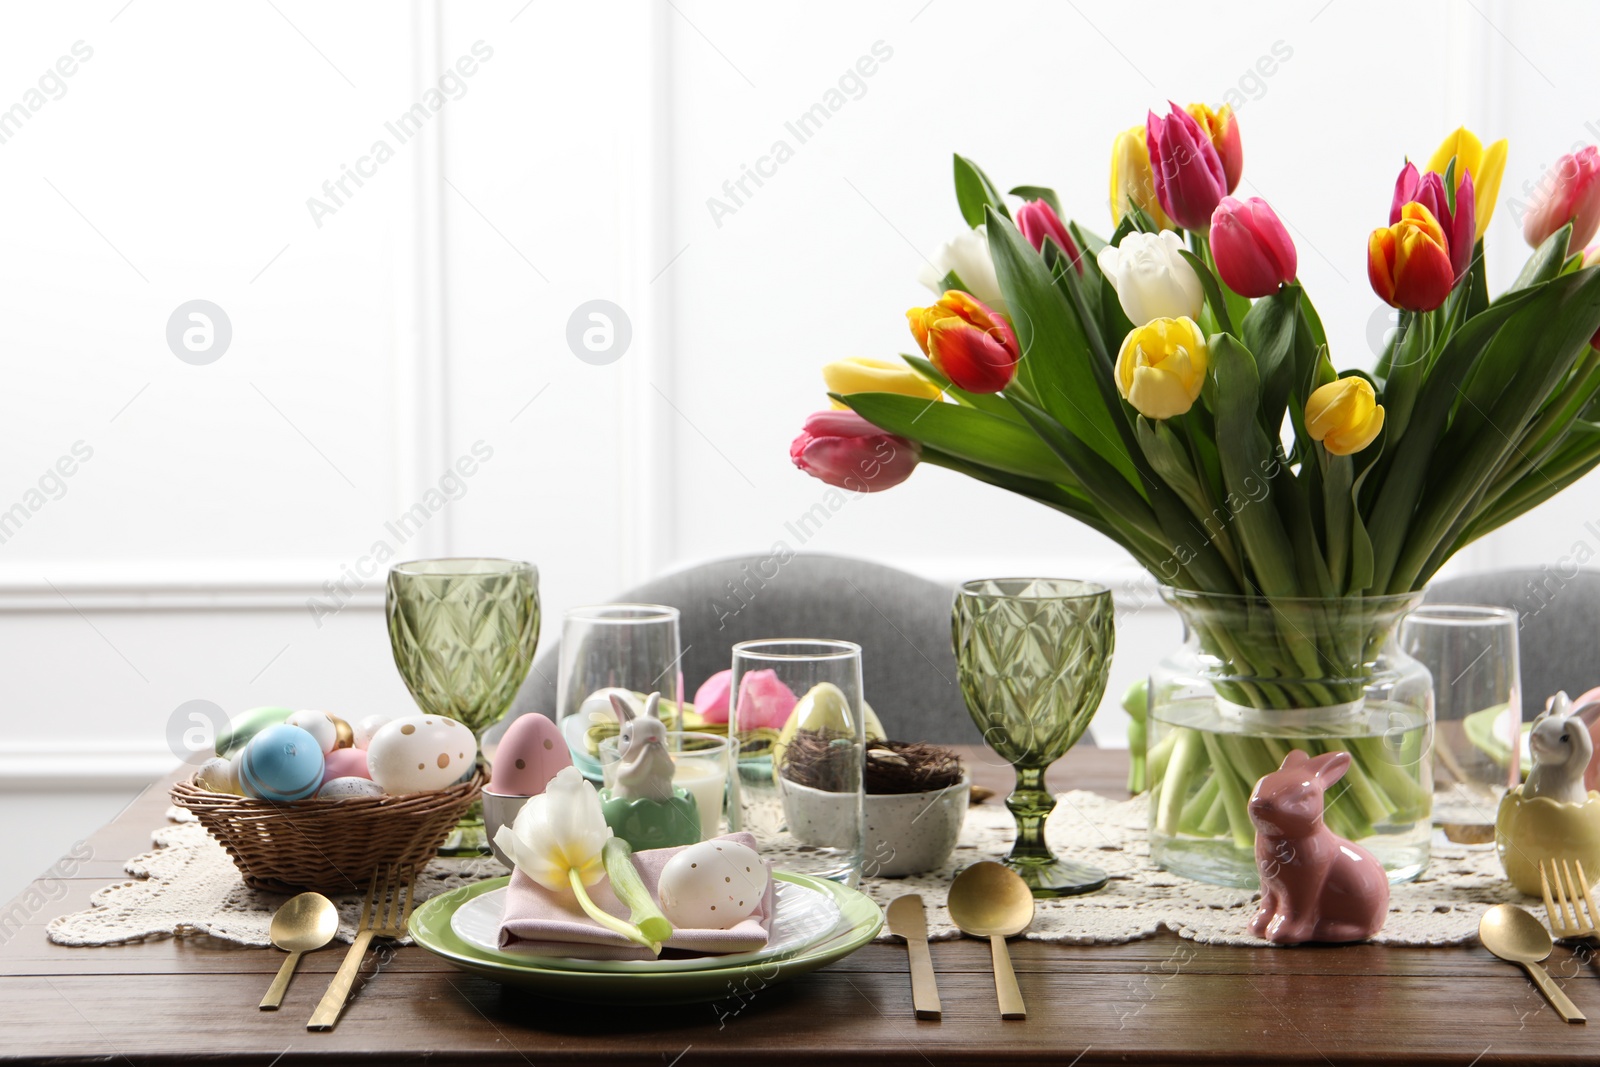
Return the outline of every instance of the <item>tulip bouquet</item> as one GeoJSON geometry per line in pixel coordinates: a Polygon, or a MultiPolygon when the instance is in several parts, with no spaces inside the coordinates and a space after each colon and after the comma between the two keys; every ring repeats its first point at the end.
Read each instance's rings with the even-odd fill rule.
{"type": "Polygon", "coordinates": [[[1360,695],[1318,682],[1370,663],[1395,616],[1354,636],[1345,621],[1367,600],[1419,590],[1454,552],[1543,502],[1600,464],[1600,427],[1591,403],[1600,389],[1600,275],[1579,251],[1600,225],[1600,152],[1593,147],[1561,161],[1542,184],[1524,227],[1534,251],[1510,288],[1490,299],[1482,250],[1506,160],[1506,141],[1486,147],[1465,128],[1447,137],[1423,170],[1405,162],[1385,221],[1367,238],[1368,277],[1377,296],[1399,311],[1399,327],[1372,369],[1340,369],[1313,304],[1297,279],[1297,251],[1286,226],[1265,200],[1233,197],[1243,168],[1239,126],[1229,107],[1176,106],[1115,137],[1111,169],[1111,236],[1103,238],[1064,216],[1052,189],[1022,184],[1006,195],[975,162],[954,157],[955,197],[968,228],[935,255],[920,279],[938,298],[906,313],[918,350],[898,365],[852,357],[823,369],[833,408],[811,416],[790,450],[796,466],[834,485],[867,492],[890,488],[928,462],[1035,500],[1112,538],[1170,589],[1258,598],[1268,609],[1245,630],[1201,635],[1243,680],[1220,692],[1228,701],[1263,710],[1327,707],[1360,695]]]}

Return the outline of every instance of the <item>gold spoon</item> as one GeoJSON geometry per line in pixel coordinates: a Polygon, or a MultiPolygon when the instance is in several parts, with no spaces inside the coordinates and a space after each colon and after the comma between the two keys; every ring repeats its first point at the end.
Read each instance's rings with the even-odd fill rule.
{"type": "Polygon", "coordinates": [[[266,995],[259,1005],[260,1010],[277,1010],[303,953],[319,949],[327,945],[337,933],[339,920],[337,908],[330,899],[318,893],[308,892],[292,897],[277,910],[271,922],[270,937],[275,947],[288,953],[266,995]]]}
{"type": "Polygon", "coordinates": [[[1021,877],[1000,863],[985,861],[971,865],[956,877],[950,888],[947,903],[951,919],[965,935],[990,939],[997,994],[1003,1020],[1026,1019],[1026,1011],[1007,949],[1006,938],[1021,933],[1031,923],[1034,913],[1034,896],[1021,877]]]}
{"type": "Polygon", "coordinates": [[[1480,921],[1479,936],[1485,947],[1498,958],[1521,965],[1550,1004],[1568,1023],[1585,1023],[1585,1016],[1559,988],[1540,964],[1552,951],[1553,945],[1550,935],[1536,917],[1522,908],[1508,904],[1498,904],[1487,910],[1480,921]]]}

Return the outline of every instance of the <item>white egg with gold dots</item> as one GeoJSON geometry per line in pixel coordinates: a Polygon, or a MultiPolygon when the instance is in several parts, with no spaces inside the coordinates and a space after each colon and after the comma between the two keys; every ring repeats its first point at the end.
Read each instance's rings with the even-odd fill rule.
{"type": "Polygon", "coordinates": [[[754,850],[731,840],[711,839],[685,848],[670,859],[662,869],[658,884],[658,893],[663,913],[676,928],[728,929],[751,915],[762,902],[769,877],[767,866],[754,850]]]}
{"type": "Polygon", "coordinates": [[[367,763],[372,779],[391,795],[444,789],[456,782],[471,766],[477,755],[476,738],[465,725],[446,716],[419,714],[394,719],[375,731],[367,747],[367,763]]]}

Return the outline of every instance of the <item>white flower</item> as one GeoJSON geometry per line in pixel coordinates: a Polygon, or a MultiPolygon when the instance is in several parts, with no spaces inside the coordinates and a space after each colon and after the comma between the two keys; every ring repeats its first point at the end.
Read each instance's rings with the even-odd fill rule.
{"type": "Polygon", "coordinates": [[[606,823],[596,789],[574,766],[563,768],[549,783],[544,793],[530,799],[522,808],[511,826],[501,826],[494,841],[525,875],[552,892],[563,893],[573,890],[571,875],[575,871],[584,886],[594,885],[606,875],[602,851],[613,830],[606,823]]]}
{"type": "Polygon", "coordinates": [[[1127,234],[1118,247],[1107,246],[1098,253],[1097,264],[1116,291],[1120,305],[1135,329],[1160,318],[1199,318],[1204,297],[1201,283],[1194,269],[1181,255],[1182,242],[1176,233],[1165,229],[1158,234],[1135,232],[1127,234]]]}
{"type": "Polygon", "coordinates": [[[918,270],[917,281],[939,296],[946,290],[941,280],[952,271],[959,276],[968,293],[994,310],[1002,311],[1006,309],[986,237],[985,227],[981,226],[963,232],[944,244],[918,270]]]}

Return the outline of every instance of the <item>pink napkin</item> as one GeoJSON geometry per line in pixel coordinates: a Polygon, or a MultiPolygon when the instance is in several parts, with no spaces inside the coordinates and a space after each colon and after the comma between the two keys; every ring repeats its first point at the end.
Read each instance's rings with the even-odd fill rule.
{"type": "MultiPolygon", "coordinates": [[[[501,948],[533,954],[611,960],[654,959],[649,952],[589,918],[570,892],[558,896],[517,870],[513,870],[498,939],[501,948]]],[[[763,899],[753,914],[727,930],[677,928],[662,948],[681,954],[722,954],[755,950],[766,946],[775,909],[773,878],[769,877],[763,899]]],[[[656,898],[660,874],[667,861],[687,846],[635,852],[631,858],[647,890],[656,898]]],[[[631,912],[611,891],[609,879],[587,888],[593,903],[609,914],[626,920],[631,912]]],[[[756,849],[755,837],[746,831],[717,837],[756,849]]]]}

